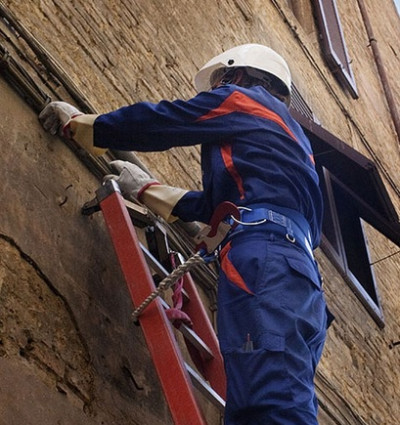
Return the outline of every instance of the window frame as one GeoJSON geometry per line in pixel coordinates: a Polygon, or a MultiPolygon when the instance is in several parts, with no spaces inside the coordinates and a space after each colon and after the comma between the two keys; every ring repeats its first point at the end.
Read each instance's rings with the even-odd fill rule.
{"type": "Polygon", "coordinates": [[[352,198],[352,192],[347,189],[346,185],[333,175],[325,167],[321,167],[319,174],[320,178],[321,188],[324,193],[325,203],[325,219],[328,214],[330,223],[333,227],[329,232],[334,234],[335,241],[329,238],[324,228],[321,243],[321,248],[334,265],[371,316],[381,329],[385,326],[378,288],[373,267],[371,263],[367,237],[364,229],[363,220],[358,211],[356,202],[347,202],[345,210],[342,208],[341,214],[347,214],[352,220],[356,219],[359,223],[359,232],[361,235],[357,243],[360,254],[358,258],[362,263],[364,279],[362,280],[356,276],[356,271],[352,267],[348,259],[350,249],[355,249],[349,247],[344,237],[346,230],[341,222],[342,221],[338,209],[339,198],[338,191],[334,187],[336,184],[342,191],[346,192],[347,197],[352,198]]]}
{"type": "Polygon", "coordinates": [[[317,19],[317,25],[320,32],[321,43],[321,47],[328,66],[337,79],[349,92],[351,96],[355,99],[359,97],[357,88],[349,57],[342,27],[337,6],[336,0],[312,0],[317,19]]]}
{"type": "MultiPolygon", "coordinates": [[[[377,165],[374,161],[366,157],[322,127],[315,118],[313,113],[301,104],[304,100],[298,91],[294,91],[293,95],[300,98],[290,106],[290,112],[293,117],[301,126],[305,134],[310,141],[314,154],[317,170],[320,176],[320,185],[326,201],[325,208],[327,208],[327,204],[336,211],[333,194],[327,195],[324,176],[329,173],[330,179],[333,175],[337,182],[347,193],[351,198],[352,205],[359,219],[367,223],[400,248],[400,223],[398,215],[380,175],[377,165]],[[320,170],[327,169],[324,175],[320,170]],[[304,110],[308,111],[306,116],[304,110]]],[[[373,267],[371,271],[371,280],[374,286],[376,303],[361,286],[357,284],[357,280],[352,273],[344,273],[344,252],[337,253],[329,242],[325,234],[322,234],[321,248],[359,299],[363,306],[380,327],[384,328],[384,319],[373,267]]],[[[337,215],[331,214],[333,220],[336,220],[335,233],[339,228],[339,223],[337,215]]],[[[366,249],[369,247],[363,231],[366,249]]],[[[338,246],[342,247],[343,243],[339,241],[338,246]]],[[[369,260],[369,268],[372,262],[369,260]]]]}

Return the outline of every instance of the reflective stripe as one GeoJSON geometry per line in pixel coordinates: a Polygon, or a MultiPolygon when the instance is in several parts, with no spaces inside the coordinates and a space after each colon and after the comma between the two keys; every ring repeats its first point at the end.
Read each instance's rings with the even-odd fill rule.
{"type": "MultiPolygon", "coordinates": [[[[299,141],[282,118],[276,113],[242,93],[238,91],[234,91],[231,95],[224,100],[218,107],[210,111],[206,114],[198,118],[196,121],[203,121],[236,112],[248,114],[266,119],[272,121],[277,124],[295,141],[300,144],[299,141]]],[[[315,165],[313,154],[309,154],[310,161],[315,165]]]]}
{"type": "Polygon", "coordinates": [[[297,138],[280,116],[271,110],[242,93],[238,91],[235,91],[221,103],[220,106],[212,110],[208,113],[197,119],[197,121],[202,121],[214,118],[236,112],[244,113],[267,119],[272,121],[279,125],[292,139],[298,142],[297,138]]]}
{"type": "Polygon", "coordinates": [[[244,280],[228,257],[228,254],[231,248],[231,241],[229,241],[220,252],[221,268],[224,273],[229,280],[231,282],[238,287],[251,295],[255,295],[247,286],[244,280]]]}
{"type": "Polygon", "coordinates": [[[240,194],[240,199],[245,199],[245,192],[242,179],[238,171],[233,162],[232,149],[231,144],[226,144],[221,146],[220,150],[224,164],[229,173],[235,182],[237,187],[240,194]]]}

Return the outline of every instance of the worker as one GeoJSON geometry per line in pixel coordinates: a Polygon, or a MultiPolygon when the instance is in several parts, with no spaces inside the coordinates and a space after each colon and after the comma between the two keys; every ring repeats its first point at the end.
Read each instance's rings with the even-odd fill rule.
{"type": "Polygon", "coordinates": [[[102,115],[86,115],[65,102],[51,102],[38,116],[45,129],[76,141],[87,149],[98,153],[107,148],[147,152],[166,150],[173,147],[201,144],[201,164],[204,190],[197,191],[175,188],[162,184],[149,176],[136,165],[122,161],[112,162],[123,195],[140,200],[158,214],[170,222],[178,218],[184,221],[208,223],[217,206],[226,201],[233,203],[240,209],[240,219],[230,219],[234,225],[219,249],[220,269],[218,284],[218,336],[227,376],[227,397],[224,419],[226,425],[317,425],[317,404],[314,387],[314,377],[326,337],[327,313],[319,272],[313,254],[320,241],[322,213],[322,199],[310,144],[300,126],[290,115],[291,75],[286,61],[271,48],[257,44],[245,44],[228,50],[209,61],[195,76],[195,86],[199,94],[189,100],[162,101],[158,103],[139,102],[102,115]]]}

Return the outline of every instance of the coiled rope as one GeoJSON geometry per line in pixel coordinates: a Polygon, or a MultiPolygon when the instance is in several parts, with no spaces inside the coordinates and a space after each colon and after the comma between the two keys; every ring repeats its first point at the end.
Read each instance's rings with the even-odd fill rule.
{"type": "Polygon", "coordinates": [[[136,308],[132,314],[132,319],[136,322],[138,318],[151,302],[172,286],[175,282],[196,265],[206,262],[205,258],[201,255],[199,251],[190,257],[186,262],[179,266],[171,272],[171,274],[164,278],[159,284],[156,290],[151,293],[140,305],[140,306],[136,308]]]}

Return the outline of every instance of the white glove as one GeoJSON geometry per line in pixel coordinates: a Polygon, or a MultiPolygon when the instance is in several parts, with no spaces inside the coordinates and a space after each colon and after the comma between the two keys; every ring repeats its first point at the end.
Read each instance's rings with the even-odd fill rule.
{"type": "Polygon", "coordinates": [[[130,200],[137,200],[146,188],[153,184],[159,184],[159,182],[150,176],[138,166],[127,161],[116,160],[109,163],[111,167],[118,175],[111,174],[104,177],[104,181],[112,179],[117,182],[121,190],[121,192],[124,198],[130,200]]]}
{"type": "Polygon", "coordinates": [[[59,101],[55,101],[49,103],[41,112],[39,115],[39,120],[46,131],[53,135],[57,135],[68,138],[71,138],[71,135],[68,129],[67,125],[71,119],[75,117],[84,114],[73,106],[65,102],[59,101]]]}

